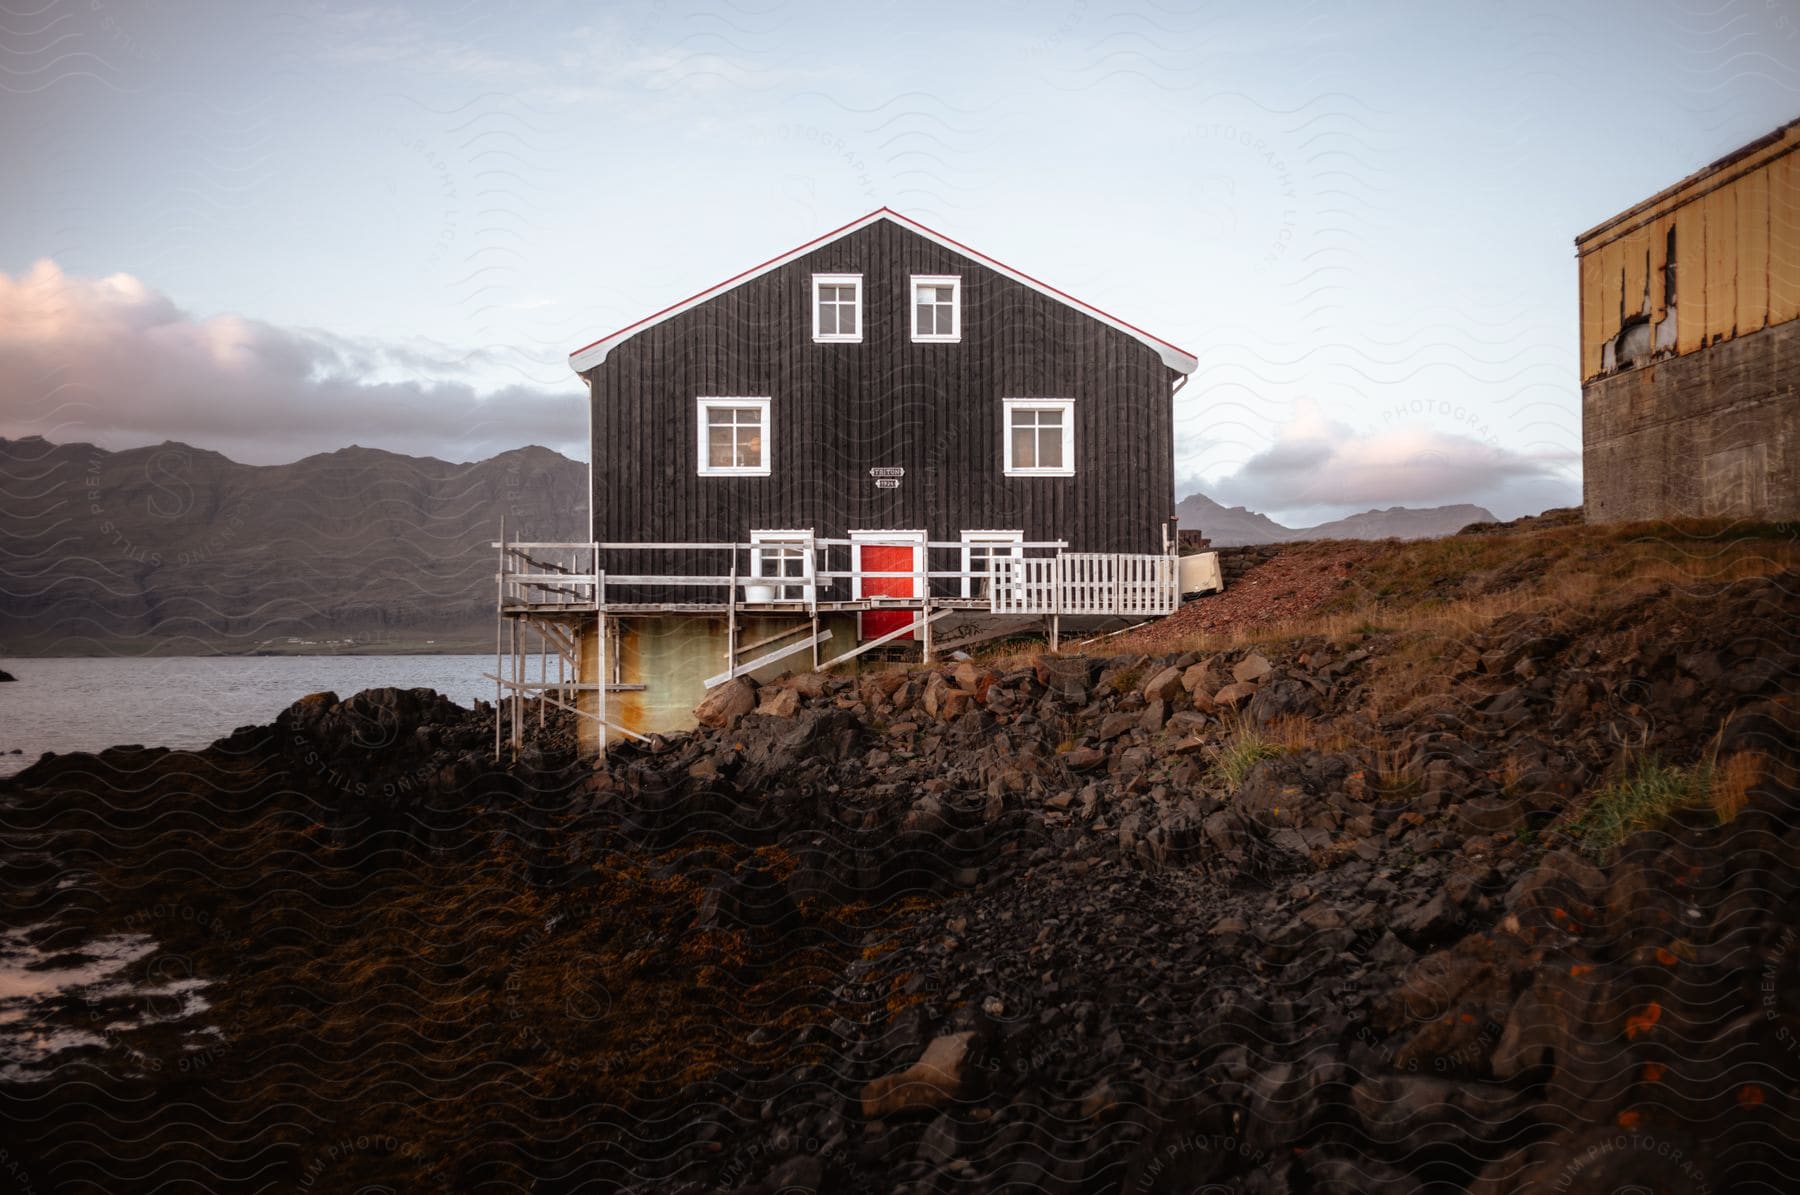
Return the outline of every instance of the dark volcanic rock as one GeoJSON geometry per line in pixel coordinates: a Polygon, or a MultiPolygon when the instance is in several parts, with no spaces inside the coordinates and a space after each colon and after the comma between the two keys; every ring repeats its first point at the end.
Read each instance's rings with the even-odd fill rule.
{"type": "MultiPolygon", "coordinates": [[[[779,681],[720,700],[719,726],[618,747],[600,768],[572,757],[565,722],[512,760],[492,761],[493,718],[417,689],[315,695],[199,754],[128,748],[43,761],[5,786],[22,908],[101,936],[131,929],[145,907],[196,908],[227,926],[214,942],[180,920],[159,932],[206,978],[237,1055],[184,1073],[179,1037],[93,1046],[94,1076],[62,1095],[1,1083],[28,1164],[72,1165],[67,1141],[178,1139],[170,1109],[200,1108],[178,1164],[209,1166],[219,1185],[256,1180],[265,1126],[296,1116],[295,1090],[316,1094],[327,1147],[361,1124],[394,1137],[394,1162],[363,1159],[314,1186],[474,1189],[515,1158],[545,1190],[905,1192],[981,1190],[1293,1192],[1781,1189],[1796,1127],[1800,856],[1792,702],[1743,642],[1793,621],[1800,585],[1735,581],[1588,616],[1509,615],[1444,650],[1444,684],[1397,707],[1369,695],[1418,665],[1379,636],[1263,645],[1254,653],[1063,657],[779,681]],[[1599,840],[1591,804],[1652,751],[1670,767],[1713,769],[1706,800],[1599,840]],[[1230,685],[1242,716],[1201,708],[1230,685]],[[145,1074],[132,1051],[168,1064],[145,1074]]],[[[120,1187],[153,1185],[160,1146],[109,1158],[120,1187]]],[[[57,948],[89,939],[54,926],[57,948]]]]}

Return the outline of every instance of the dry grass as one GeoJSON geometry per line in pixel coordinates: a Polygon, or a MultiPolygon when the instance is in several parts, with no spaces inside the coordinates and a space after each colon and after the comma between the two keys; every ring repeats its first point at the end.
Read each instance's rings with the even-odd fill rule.
{"type": "Polygon", "coordinates": [[[1278,745],[1288,754],[1310,751],[1328,752],[1344,750],[1354,745],[1354,737],[1339,727],[1335,721],[1312,718],[1299,715],[1285,715],[1274,720],[1264,733],[1266,739],[1278,745]]]}
{"type": "Polygon", "coordinates": [[[1780,526],[1695,520],[1611,528],[1572,526],[1510,534],[1458,536],[1393,545],[1356,566],[1350,589],[1306,616],[1184,636],[1158,646],[1158,650],[1211,652],[1319,638],[1342,650],[1381,636],[1380,652],[1369,682],[1367,711],[1377,717],[1405,710],[1420,698],[1444,691],[1449,681],[1441,662],[1503,617],[1527,613],[1546,616],[1552,630],[1562,630],[1602,605],[1627,603],[1648,593],[1691,589],[1800,569],[1800,540],[1780,526]]]}
{"type": "Polygon", "coordinates": [[[1731,823],[1744,808],[1750,792],[1766,777],[1768,760],[1758,751],[1741,751],[1719,759],[1716,739],[1712,748],[1690,768],[1665,766],[1653,755],[1636,760],[1626,777],[1595,794],[1571,826],[1589,853],[1604,855],[1637,830],[1656,827],[1685,812],[1710,812],[1720,825],[1731,823]]]}
{"type": "Polygon", "coordinates": [[[1709,807],[1714,771],[1709,760],[1690,768],[1668,767],[1652,756],[1638,760],[1626,777],[1595,794],[1571,827],[1587,852],[1597,857],[1605,856],[1636,831],[1661,825],[1681,812],[1709,807]]]}
{"type": "Polygon", "coordinates": [[[1753,750],[1733,754],[1718,762],[1713,771],[1709,802],[1722,824],[1732,821],[1745,805],[1749,793],[1764,777],[1766,770],[1766,758],[1753,750]]]}
{"type": "Polygon", "coordinates": [[[1212,761],[1212,776],[1234,790],[1239,788],[1255,764],[1265,759],[1278,757],[1289,750],[1283,742],[1271,737],[1266,737],[1239,715],[1231,715],[1222,720],[1227,733],[1223,741],[1206,749],[1212,761]]]}

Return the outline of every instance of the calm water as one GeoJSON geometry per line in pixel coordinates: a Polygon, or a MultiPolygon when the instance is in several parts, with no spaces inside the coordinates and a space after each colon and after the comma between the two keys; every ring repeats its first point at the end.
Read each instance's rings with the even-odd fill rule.
{"type": "Polygon", "coordinates": [[[478,698],[493,701],[493,683],[480,680],[481,673],[494,671],[493,655],[373,656],[266,657],[74,658],[15,659],[0,657],[0,668],[18,678],[15,683],[0,683],[0,776],[18,772],[44,752],[96,751],[119,743],[196,749],[244,725],[267,723],[297,698],[326,689],[344,696],[371,687],[433,688],[466,707],[478,698]]]}

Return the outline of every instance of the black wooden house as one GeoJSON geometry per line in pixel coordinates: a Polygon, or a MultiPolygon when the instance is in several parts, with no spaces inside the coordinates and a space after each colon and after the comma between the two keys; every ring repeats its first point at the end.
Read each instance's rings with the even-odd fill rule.
{"type": "Polygon", "coordinates": [[[570,363],[590,388],[592,485],[590,544],[503,544],[501,609],[515,617],[512,693],[534,690],[517,643],[524,622],[548,635],[579,677],[585,711],[625,732],[679,724],[706,687],[739,674],[809,665],[823,667],[876,648],[930,652],[1032,619],[1059,630],[1063,619],[1138,618],[1165,613],[1175,605],[1172,397],[1197,364],[1193,355],[884,207],[575,351],[570,363]]]}

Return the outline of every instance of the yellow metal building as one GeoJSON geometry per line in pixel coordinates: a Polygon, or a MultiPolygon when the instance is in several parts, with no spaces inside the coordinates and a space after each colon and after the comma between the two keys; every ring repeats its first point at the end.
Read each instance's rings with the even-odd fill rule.
{"type": "Polygon", "coordinates": [[[1689,516],[1792,518],[1800,514],[1796,491],[1796,453],[1800,448],[1794,375],[1800,359],[1800,156],[1800,120],[1741,148],[1576,238],[1580,275],[1585,504],[1590,522],[1689,516]]]}

